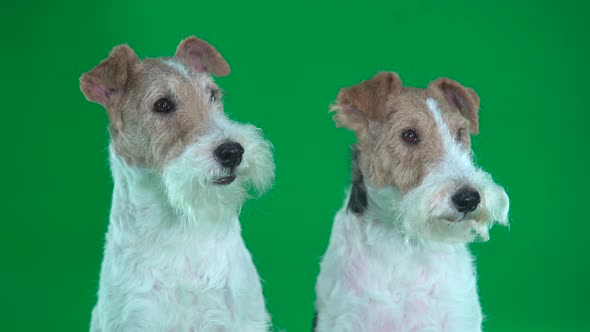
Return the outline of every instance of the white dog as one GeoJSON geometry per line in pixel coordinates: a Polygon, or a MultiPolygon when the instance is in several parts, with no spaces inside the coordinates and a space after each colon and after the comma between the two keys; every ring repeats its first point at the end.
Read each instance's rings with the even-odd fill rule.
{"type": "Polygon", "coordinates": [[[316,332],[434,331],[467,332],[481,331],[482,319],[473,260],[465,244],[477,238],[488,240],[488,230],[495,221],[507,225],[509,201],[505,191],[493,182],[491,176],[473,165],[469,133],[478,134],[479,98],[475,92],[448,78],[435,79],[426,89],[403,87],[398,74],[383,71],[370,80],[341,90],[334,107],[336,123],[355,131],[358,142],[354,152],[352,187],[343,207],[336,215],[328,248],[322,261],[316,288],[316,332]]]}
{"type": "Polygon", "coordinates": [[[267,331],[270,324],[257,272],[242,239],[238,215],[251,185],[260,193],[268,189],[273,183],[274,166],[270,144],[262,138],[260,131],[256,127],[236,123],[228,119],[224,113],[220,92],[210,75],[224,76],[229,74],[229,66],[215,48],[200,39],[190,37],[181,42],[174,57],[140,60],[128,45],[117,46],[111,51],[110,56],[81,78],[81,89],[88,100],[101,104],[106,108],[110,122],[110,160],[114,184],[112,207],[101,272],[97,304],[92,313],[91,331],[267,331]]]}

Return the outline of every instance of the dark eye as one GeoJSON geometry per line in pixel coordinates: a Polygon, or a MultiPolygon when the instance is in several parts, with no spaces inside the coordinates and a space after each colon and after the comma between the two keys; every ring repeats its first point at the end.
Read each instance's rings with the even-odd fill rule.
{"type": "Polygon", "coordinates": [[[210,97],[210,101],[213,102],[214,102],[218,100],[218,90],[211,90],[210,97]]]}
{"type": "Polygon", "coordinates": [[[160,98],[162,99],[157,100],[155,104],[154,105],[154,111],[160,113],[170,113],[174,111],[175,109],[175,105],[169,99],[165,98],[160,98]]]}
{"type": "Polygon", "coordinates": [[[459,128],[457,132],[455,138],[457,142],[461,142],[463,140],[465,133],[465,128],[459,128]]]}
{"type": "Polygon", "coordinates": [[[420,140],[418,135],[416,132],[416,131],[409,129],[403,131],[401,136],[404,141],[410,144],[415,144],[419,143],[420,140]]]}

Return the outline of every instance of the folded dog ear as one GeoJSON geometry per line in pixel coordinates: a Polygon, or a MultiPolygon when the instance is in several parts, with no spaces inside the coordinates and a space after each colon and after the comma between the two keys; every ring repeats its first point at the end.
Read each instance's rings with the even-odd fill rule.
{"type": "Polygon", "coordinates": [[[480,100],[476,92],[471,88],[465,87],[458,82],[447,78],[439,78],[429,84],[429,87],[442,94],[449,105],[453,108],[459,110],[462,115],[469,120],[471,126],[470,131],[474,134],[479,134],[478,113],[480,100]]]}
{"type": "Polygon", "coordinates": [[[112,108],[123,92],[129,76],[132,66],[140,61],[134,51],[127,45],[120,45],[113,48],[110,53],[108,58],[102,61],[90,71],[82,75],[80,79],[80,87],[87,100],[100,104],[105,107],[109,116],[112,125],[119,129],[122,124],[121,115],[112,108]]]}
{"type": "Polygon", "coordinates": [[[230,74],[230,68],[228,64],[218,51],[212,46],[203,40],[192,36],[183,40],[178,46],[175,56],[184,60],[199,72],[207,72],[219,77],[226,76],[230,74]]]}
{"type": "Polygon", "coordinates": [[[380,121],[384,119],[387,112],[387,102],[390,96],[401,93],[402,83],[397,73],[389,72],[380,72],[370,79],[362,82],[353,86],[341,89],[337,97],[336,104],[332,106],[330,111],[335,111],[334,120],[338,126],[344,126],[360,134],[367,126],[369,120],[376,121],[380,121]]]}

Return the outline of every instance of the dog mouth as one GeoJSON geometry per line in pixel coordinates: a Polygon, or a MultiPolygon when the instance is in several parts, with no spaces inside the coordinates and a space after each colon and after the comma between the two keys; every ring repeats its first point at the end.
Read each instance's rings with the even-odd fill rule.
{"type": "Polygon", "coordinates": [[[434,219],[440,222],[445,222],[449,224],[455,224],[453,225],[464,224],[477,224],[484,225],[490,223],[486,219],[479,215],[465,214],[454,216],[449,215],[436,218],[434,219]]]}
{"type": "Polygon", "coordinates": [[[223,177],[222,177],[214,181],[215,184],[225,186],[223,185],[228,185],[235,181],[236,177],[235,175],[231,175],[223,177]]]}
{"type": "Polygon", "coordinates": [[[459,215],[447,215],[438,217],[437,219],[444,222],[453,223],[457,223],[473,221],[475,220],[471,217],[473,216],[468,216],[467,213],[462,213],[459,215]]]}

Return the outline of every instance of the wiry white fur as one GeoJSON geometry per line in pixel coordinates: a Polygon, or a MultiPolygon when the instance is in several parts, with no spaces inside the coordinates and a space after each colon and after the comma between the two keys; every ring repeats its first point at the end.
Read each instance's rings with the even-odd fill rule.
{"type": "Polygon", "coordinates": [[[408,235],[427,240],[439,240],[463,242],[472,241],[478,234],[485,241],[489,239],[488,231],[494,221],[506,225],[509,205],[508,197],[502,188],[495,183],[489,174],[475,167],[472,161],[471,151],[464,149],[457,143],[443,119],[439,108],[436,102],[429,98],[426,103],[435,120],[444,151],[444,157],[437,165],[433,167],[420,185],[406,194],[402,200],[397,200],[393,207],[393,212],[398,214],[399,219],[408,235]],[[469,185],[479,191],[482,200],[477,210],[465,216],[454,208],[450,198],[463,185],[469,185]]]}
{"type": "Polygon", "coordinates": [[[218,113],[213,120],[211,135],[200,137],[198,142],[188,147],[180,157],[170,163],[164,171],[164,179],[171,204],[183,213],[193,215],[196,220],[215,220],[227,218],[224,214],[237,215],[242,204],[247,195],[247,189],[252,187],[259,192],[264,192],[271,186],[274,175],[274,165],[272,161],[271,145],[268,141],[261,139],[261,133],[259,129],[251,125],[238,124],[228,120],[223,113],[218,113]],[[212,180],[230,175],[227,170],[220,166],[213,156],[212,151],[223,142],[231,140],[240,143],[243,147],[245,152],[241,163],[235,172],[236,180],[228,186],[216,186],[211,184],[212,180]]]}
{"type": "Polygon", "coordinates": [[[269,188],[275,171],[270,144],[261,137],[259,130],[252,126],[233,123],[222,115],[217,115],[214,127],[207,136],[200,137],[177,158],[168,164],[161,175],[148,169],[127,166],[111,146],[110,159],[114,182],[113,203],[100,278],[98,302],[93,312],[91,331],[247,331],[268,331],[269,317],[265,308],[259,277],[242,239],[238,215],[250,185],[260,193],[269,188]],[[242,162],[236,171],[237,180],[225,186],[214,185],[213,181],[226,174],[214,159],[213,150],[222,143],[229,140],[241,143],[245,150],[242,162]]]}
{"type": "Polygon", "coordinates": [[[368,209],[363,215],[357,215],[347,211],[348,199],[336,215],[328,248],[321,264],[321,270],[316,286],[317,332],[377,332],[394,331],[399,332],[422,331],[471,332],[481,331],[482,315],[478,298],[475,271],[472,258],[465,244],[475,239],[477,233],[487,241],[489,228],[495,221],[507,224],[508,197],[502,188],[493,182],[491,176],[473,165],[471,153],[460,147],[454,140],[442,117],[436,101],[429,99],[427,105],[434,117],[446,154],[437,166],[432,168],[419,186],[402,195],[395,187],[375,188],[365,180],[368,194],[368,209]],[[477,209],[465,216],[454,209],[451,202],[451,195],[462,185],[469,185],[478,190],[482,200],[477,209]]]}

